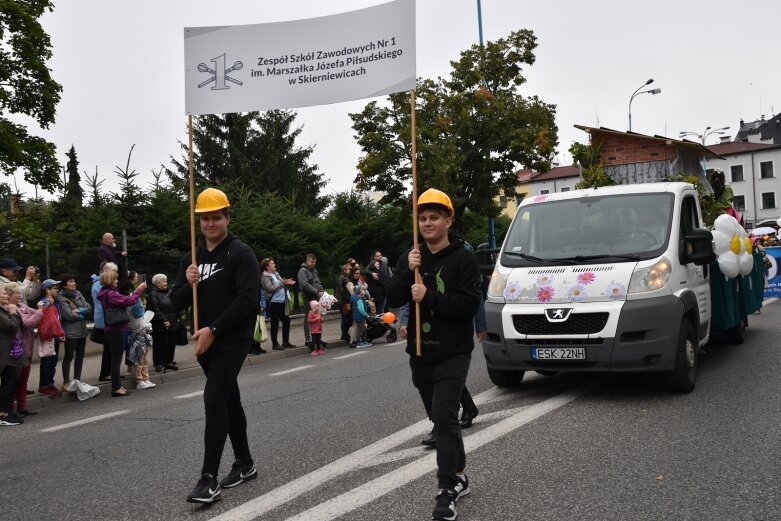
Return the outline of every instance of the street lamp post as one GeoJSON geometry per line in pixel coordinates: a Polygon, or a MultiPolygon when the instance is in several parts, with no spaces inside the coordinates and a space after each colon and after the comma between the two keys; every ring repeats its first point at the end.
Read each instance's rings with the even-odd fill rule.
{"type": "MultiPolygon", "coordinates": [[[[489,237],[489,245],[491,249],[496,248],[495,221],[492,217],[488,219],[489,237]]],[[[483,34],[482,23],[481,4],[481,0],[477,0],[478,27],[479,31],[479,43],[482,48],[483,46],[483,34]]]]}
{"type": "Polygon", "coordinates": [[[633,100],[636,96],[640,94],[647,93],[654,95],[661,93],[661,89],[659,88],[652,89],[641,91],[644,87],[654,82],[654,78],[649,78],[643,85],[636,89],[630,98],[628,111],[629,129],[630,133],[632,130],[632,126],[631,105],[633,100]]]}
{"type": "Polygon", "coordinates": [[[698,138],[703,146],[704,146],[708,137],[714,134],[721,135],[725,134],[726,130],[730,129],[730,126],[727,126],[716,129],[712,129],[709,125],[702,133],[691,131],[682,131],[679,133],[679,137],[694,136],[698,138]]]}

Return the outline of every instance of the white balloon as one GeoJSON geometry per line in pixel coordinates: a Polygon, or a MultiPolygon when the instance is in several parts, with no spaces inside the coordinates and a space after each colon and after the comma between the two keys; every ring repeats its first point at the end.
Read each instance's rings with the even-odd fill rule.
{"type": "Polygon", "coordinates": [[[719,231],[730,237],[737,234],[739,226],[737,220],[733,217],[727,214],[721,214],[714,222],[714,228],[719,231]]]}
{"type": "Polygon", "coordinates": [[[729,278],[735,278],[740,272],[740,265],[738,256],[730,251],[726,252],[726,253],[719,255],[718,261],[719,267],[722,273],[729,278]]]}
{"type": "Polygon", "coordinates": [[[740,274],[745,276],[750,274],[754,266],[754,261],[752,256],[746,253],[742,253],[739,257],[739,270],[740,274]]]}
{"type": "Polygon", "coordinates": [[[714,254],[719,255],[728,252],[730,249],[730,237],[723,233],[717,230],[712,230],[714,254]]]}

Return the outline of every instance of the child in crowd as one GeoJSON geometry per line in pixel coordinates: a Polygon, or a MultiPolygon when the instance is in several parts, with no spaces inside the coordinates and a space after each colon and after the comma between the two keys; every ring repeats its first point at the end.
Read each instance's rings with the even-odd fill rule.
{"type": "Polygon", "coordinates": [[[315,356],[325,354],[325,344],[322,340],[322,324],[323,320],[318,301],[312,300],[309,304],[310,309],[307,315],[307,319],[312,337],[312,341],[310,345],[310,355],[315,356]]]}
{"type": "Polygon", "coordinates": [[[356,284],[354,287],[354,294],[351,298],[351,304],[353,316],[353,324],[350,347],[363,348],[373,345],[366,340],[366,318],[368,315],[366,300],[365,299],[366,291],[364,285],[356,284]]]}

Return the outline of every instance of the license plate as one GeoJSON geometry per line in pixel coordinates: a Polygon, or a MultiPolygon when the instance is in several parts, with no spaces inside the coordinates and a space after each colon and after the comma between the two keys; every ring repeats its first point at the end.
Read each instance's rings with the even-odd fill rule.
{"type": "Polygon", "coordinates": [[[585,360],[586,358],[585,348],[531,348],[532,360],[585,360]]]}

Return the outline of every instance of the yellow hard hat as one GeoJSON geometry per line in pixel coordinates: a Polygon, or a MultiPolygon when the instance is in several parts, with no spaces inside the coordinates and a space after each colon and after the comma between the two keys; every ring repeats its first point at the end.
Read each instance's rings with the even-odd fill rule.
{"type": "Polygon", "coordinates": [[[441,191],[433,188],[431,188],[422,193],[417,202],[417,206],[419,207],[426,204],[436,204],[441,205],[447,208],[450,216],[454,216],[454,208],[448,195],[441,191]]]}
{"type": "Polygon", "coordinates": [[[198,195],[196,204],[195,213],[201,213],[210,212],[230,207],[230,204],[225,193],[220,190],[213,188],[207,188],[198,195]]]}

